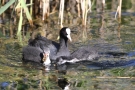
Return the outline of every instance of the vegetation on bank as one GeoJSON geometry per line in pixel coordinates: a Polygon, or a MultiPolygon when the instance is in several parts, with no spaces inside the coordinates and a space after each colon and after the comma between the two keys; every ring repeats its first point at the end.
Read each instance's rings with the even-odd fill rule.
{"type": "MultiPolygon", "coordinates": [[[[28,19],[29,22],[29,24],[33,29],[34,22],[33,24],[33,20],[40,18],[41,19],[43,23],[47,23],[48,19],[48,18],[50,15],[56,13],[54,12],[59,12],[59,15],[58,15],[60,27],[63,27],[64,14],[65,12],[67,13],[69,17],[73,15],[77,14],[77,17],[79,17],[82,19],[81,22],[84,27],[86,27],[87,23],[87,21],[88,13],[92,11],[93,10],[97,10],[97,12],[104,12],[104,10],[106,7],[106,3],[114,3],[117,5],[115,9],[113,6],[112,7],[113,10],[114,8],[116,12],[115,19],[118,13],[119,21],[120,24],[121,22],[121,8],[123,3],[121,2],[126,2],[126,5],[130,6],[132,2],[133,4],[134,2],[135,1],[117,0],[108,1],[102,0],[1,0],[0,7],[1,22],[3,22],[6,17],[4,16],[7,14],[8,14],[10,19],[10,24],[12,25],[9,25],[10,37],[14,37],[13,36],[14,31],[13,31],[11,26],[13,26],[17,24],[17,28],[18,26],[16,33],[17,33],[17,37],[21,40],[22,36],[20,35],[22,35],[21,30],[22,32],[22,26],[23,26],[25,22],[26,24],[28,19]],[[117,2],[114,2],[115,1],[117,2]],[[27,20],[26,19],[27,17],[27,20]],[[12,23],[14,24],[11,24],[12,23]]],[[[5,26],[3,25],[5,24],[1,23],[2,26],[5,26]]],[[[110,8],[110,6],[107,6],[107,8],[110,8]]]]}

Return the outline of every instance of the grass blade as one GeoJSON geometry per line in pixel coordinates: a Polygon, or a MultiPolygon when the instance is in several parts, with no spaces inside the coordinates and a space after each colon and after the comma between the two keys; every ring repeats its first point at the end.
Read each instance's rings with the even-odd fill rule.
{"type": "Polygon", "coordinates": [[[32,18],[29,11],[27,6],[25,2],[25,0],[21,0],[21,3],[22,7],[24,10],[26,14],[27,19],[28,19],[30,24],[33,25],[32,18]]]}
{"type": "Polygon", "coordinates": [[[22,9],[21,7],[20,17],[18,26],[17,37],[18,35],[20,42],[21,40],[21,34],[22,22],[23,18],[22,13],[22,9]]]}
{"type": "Polygon", "coordinates": [[[6,9],[7,11],[7,8],[11,6],[15,1],[16,0],[10,0],[10,1],[0,8],[0,16],[6,9]]]}

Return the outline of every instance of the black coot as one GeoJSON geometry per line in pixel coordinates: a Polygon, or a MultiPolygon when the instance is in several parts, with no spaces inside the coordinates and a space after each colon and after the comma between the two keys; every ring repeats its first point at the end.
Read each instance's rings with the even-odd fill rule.
{"type": "Polygon", "coordinates": [[[67,63],[73,63],[85,61],[92,61],[98,58],[99,56],[98,52],[97,52],[96,48],[92,47],[88,45],[87,46],[83,46],[78,48],[77,50],[73,51],[73,53],[69,56],[64,56],[57,58],[56,63],[57,61],[58,66],[59,65],[67,63]]]}
{"type": "Polygon", "coordinates": [[[27,45],[27,46],[24,47],[22,51],[22,60],[25,62],[30,62],[43,63],[43,65],[48,66],[46,65],[50,65],[51,62],[49,56],[50,52],[49,48],[45,47],[44,48],[44,49],[39,48],[41,47],[35,47],[27,45]]]}

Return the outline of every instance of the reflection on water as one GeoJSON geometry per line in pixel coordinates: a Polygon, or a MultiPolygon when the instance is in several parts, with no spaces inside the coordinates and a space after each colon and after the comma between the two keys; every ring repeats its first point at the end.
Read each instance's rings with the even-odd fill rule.
{"type": "MultiPolygon", "coordinates": [[[[21,52],[22,46],[21,46],[14,40],[1,40],[2,45],[0,46],[2,47],[0,53],[1,60],[0,61],[0,81],[1,89],[12,89],[10,88],[17,89],[46,89],[50,90],[51,89],[60,90],[60,88],[64,88],[65,85],[67,87],[65,88],[70,88],[71,90],[78,89],[85,89],[83,90],[92,89],[98,89],[105,90],[106,88],[110,89],[114,88],[115,90],[114,86],[120,86],[116,89],[121,89],[128,88],[123,85],[131,85],[130,89],[134,88],[133,84],[134,81],[129,78],[130,77],[134,77],[134,67],[135,63],[134,54],[134,46],[130,47],[133,43],[134,39],[132,40],[129,36],[126,40],[126,41],[130,40],[131,43],[126,44],[128,43],[120,44],[123,42],[110,42],[110,40],[105,40],[97,38],[97,39],[84,41],[88,43],[79,43],[81,42],[76,43],[76,41],[72,42],[74,43],[73,48],[71,44],[70,49],[71,47],[72,51],[75,46],[83,46],[81,45],[86,44],[90,43],[90,45],[98,49],[100,56],[99,60],[97,61],[88,62],[88,61],[76,63],[76,64],[67,64],[57,67],[54,65],[52,65],[51,70],[48,72],[45,71],[41,64],[31,63],[29,63],[25,64],[21,62],[21,52]],[[115,79],[116,76],[116,78],[121,77],[127,77],[127,79],[123,79],[119,78],[120,79],[115,79]],[[118,84],[121,83],[121,85],[118,84]]],[[[123,32],[121,36],[122,40],[127,36],[123,34],[123,32]]],[[[73,35],[77,35],[74,32],[73,35]]],[[[129,31],[130,33],[132,30],[132,28],[130,32],[130,28],[129,31]]],[[[117,38],[115,39],[116,38],[113,39],[117,40],[117,38]]],[[[123,27],[122,30],[124,30],[123,27]]]]}
{"type": "Polygon", "coordinates": [[[87,37],[88,39],[87,34],[87,30],[84,26],[81,32],[82,32],[82,41],[84,41],[84,42],[88,40],[87,37]]]}

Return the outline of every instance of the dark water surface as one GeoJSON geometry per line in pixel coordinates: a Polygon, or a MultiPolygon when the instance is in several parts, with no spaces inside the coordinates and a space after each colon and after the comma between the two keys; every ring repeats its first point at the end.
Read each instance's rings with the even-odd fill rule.
{"type": "MultiPolygon", "coordinates": [[[[61,90],[65,85],[69,85],[70,90],[134,90],[135,86],[135,30],[135,13],[125,12],[122,13],[122,22],[120,25],[114,17],[114,12],[106,11],[103,16],[104,16],[103,22],[101,22],[101,14],[97,14],[93,13],[89,15],[88,20],[86,31],[82,29],[81,25],[77,25],[77,18],[73,19],[74,24],[64,24],[71,28],[72,32],[72,36],[73,42],[69,42],[69,46],[71,51],[82,45],[90,45],[93,47],[97,48],[100,54],[100,58],[91,62],[83,62],[72,64],[62,65],[56,68],[55,66],[47,73],[42,66],[34,63],[23,64],[21,60],[22,56],[21,50],[23,46],[27,44],[28,39],[24,39],[22,46],[16,39],[11,39],[8,37],[1,37],[0,40],[0,88],[3,90],[61,90]]],[[[49,28],[48,26],[48,35],[51,39],[56,40],[59,30],[58,25],[51,25],[51,23],[49,28]]]]}

